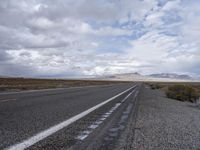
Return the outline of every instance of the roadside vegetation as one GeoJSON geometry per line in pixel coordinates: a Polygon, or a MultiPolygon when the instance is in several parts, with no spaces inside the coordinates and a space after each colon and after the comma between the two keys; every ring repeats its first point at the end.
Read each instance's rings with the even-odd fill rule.
{"type": "Polygon", "coordinates": [[[176,85],[169,86],[167,91],[166,92],[166,96],[169,98],[176,99],[180,101],[184,101],[195,102],[199,99],[199,94],[196,90],[196,89],[191,86],[187,85],[176,84],[176,85]]]}
{"type": "Polygon", "coordinates": [[[181,101],[187,101],[195,103],[197,102],[200,96],[200,83],[195,82],[191,83],[193,82],[178,83],[170,82],[163,83],[165,82],[149,82],[151,83],[147,83],[150,87],[150,88],[154,90],[159,89],[160,89],[165,92],[166,96],[169,98],[175,99],[181,101]]]}
{"type": "Polygon", "coordinates": [[[151,89],[155,90],[156,89],[160,89],[164,87],[165,86],[161,84],[151,83],[149,85],[151,89]]]}
{"type": "Polygon", "coordinates": [[[78,80],[60,79],[42,79],[24,78],[0,78],[0,91],[7,91],[12,90],[16,91],[25,90],[46,89],[53,88],[61,88],[70,87],[81,86],[100,85],[116,84],[123,83],[128,83],[124,81],[111,81],[93,80],[78,80]]]}

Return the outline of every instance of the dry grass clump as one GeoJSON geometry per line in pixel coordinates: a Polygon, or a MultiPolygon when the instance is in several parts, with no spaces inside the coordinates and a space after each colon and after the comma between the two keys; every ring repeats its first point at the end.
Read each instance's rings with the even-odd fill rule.
{"type": "Polygon", "coordinates": [[[198,100],[200,95],[199,94],[195,88],[189,85],[186,85],[177,84],[169,86],[167,91],[166,92],[167,97],[169,98],[176,99],[180,101],[184,101],[195,102],[198,100]]]}
{"type": "Polygon", "coordinates": [[[29,90],[40,89],[59,88],[71,87],[78,86],[82,86],[99,85],[116,84],[120,83],[124,83],[126,82],[118,81],[110,81],[92,80],[76,80],[58,79],[42,79],[24,78],[0,78],[0,91],[15,90],[29,90]]]}
{"type": "Polygon", "coordinates": [[[156,89],[160,89],[164,87],[164,85],[155,83],[151,83],[150,85],[149,83],[150,88],[154,90],[156,89]]]}

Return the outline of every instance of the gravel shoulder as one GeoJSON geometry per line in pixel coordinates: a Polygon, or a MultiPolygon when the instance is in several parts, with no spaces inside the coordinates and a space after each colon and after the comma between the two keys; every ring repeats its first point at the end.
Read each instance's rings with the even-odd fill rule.
{"type": "Polygon", "coordinates": [[[143,87],[140,92],[138,108],[136,123],[129,123],[129,131],[127,135],[122,138],[126,138],[126,144],[117,148],[121,150],[124,149],[149,150],[172,150],[170,149],[177,150],[186,150],[190,149],[195,150],[200,150],[200,108],[194,104],[185,102],[181,102],[171,99],[166,98],[164,93],[159,90],[152,90],[147,87],[143,87]]]}

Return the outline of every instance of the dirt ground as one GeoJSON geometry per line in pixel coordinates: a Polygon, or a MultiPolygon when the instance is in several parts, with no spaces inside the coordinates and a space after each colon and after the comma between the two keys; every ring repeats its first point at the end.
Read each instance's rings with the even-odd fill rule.
{"type": "Polygon", "coordinates": [[[136,122],[135,129],[134,141],[133,145],[134,149],[150,149],[154,150],[158,149],[174,149],[172,150],[179,149],[191,149],[195,150],[200,149],[200,109],[194,104],[187,102],[181,102],[174,100],[166,98],[164,93],[159,90],[152,90],[147,87],[145,87],[142,92],[143,92],[139,105],[138,117],[136,122]]]}
{"type": "Polygon", "coordinates": [[[197,104],[186,102],[182,102],[175,100],[166,98],[165,93],[161,90],[153,90],[146,86],[141,90],[138,105],[138,110],[136,120],[133,124],[134,118],[129,125],[127,133],[121,141],[125,141],[124,142],[121,147],[117,148],[119,150],[164,150],[200,150],[200,107],[197,106],[197,104]]]}
{"type": "Polygon", "coordinates": [[[110,81],[92,80],[76,80],[58,79],[41,79],[23,78],[0,78],[0,91],[11,91],[30,90],[42,89],[57,88],[61,88],[78,86],[82,86],[99,85],[116,84],[121,83],[125,83],[125,80],[124,82],[120,81],[110,81]]]}

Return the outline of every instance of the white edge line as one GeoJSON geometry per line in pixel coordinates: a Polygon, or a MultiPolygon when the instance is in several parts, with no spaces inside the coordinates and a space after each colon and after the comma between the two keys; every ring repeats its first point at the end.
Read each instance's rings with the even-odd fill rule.
{"type": "Polygon", "coordinates": [[[134,92],[129,93],[121,102],[122,102],[122,103],[126,101],[127,98],[128,100],[129,96],[134,92]]]}
{"type": "MultiPolygon", "coordinates": [[[[106,120],[115,110],[116,112],[116,109],[123,103],[118,103],[110,109],[111,110],[113,108],[114,108],[112,112],[110,114],[109,112],[111,111],[106,112],[103,116],[106,115],[108,116],[104,117],[101,116],[101,118],[97,120],[95,121],[94,124],[91,125],[96,125],[96,128],[99,127],[100,124],[104,122],[104,120],[106,120]],[[96,124],[98,123],[96,122],[100,122],[98,120],[100,120],[101,123],[96,124]],[[106,114],[109,113],[108,115],[106,114]]],[[[81,136],[81,133],[85,132],[86,131],[88,130],[86,130],[84,131],[80,133],[77,137],[77,139],[82,141],[90,135],[95,129],[94,127],[91,132],[90,130],[90,133],[86,134],[81,136]]],[[[124,99],[124,102],[127,98],[128,100],[128,98],[135,90],[132,91],[132,92],[127,95],[124,99]]],[[[90,129],[91,124],[88,128],[90,129]]]]}
{"type": "Polygon", "coordinates": [[[131,94],[134,94],[132,93],[136,91],[134,90],[130,93],[121,101],[122,103],[126,101],[126,99],[128,99],[131,94]]]}
{"type": "Polygon", "coordinates": [[[109,102],[120,96],[136,86],[136,85],[128,89],[105,101],[79,114],[71,118],[60,123],[45,130],[27,139],[20,143],[14,145],[7,148],[5,149],[8,150],[22,150],[29,147],[38,142],[53,134],[58,131],[66,127],[74,122],[90,113],[95,110],[109,102]]]}
{"type": "MultiPolygon", "coordinates": [[[[106,117],[102,117],[101,115],[101,118],[96,120],[94,124],[96,125],[96,123],[98,126],[104,122],[104,120],[106,120],[119,106],[123,103],[118,103],[113,107],[109,110],[109,111],[104,114],[104,115],[108,113],[109,113],[109,115],[106,117]],[[113,108],[115,108],[111,113],[110,112],[110,110],[113,108]],[[97,122],[102,122],[100,123],[97,124],[97,122]]],[[[90,132],[86,134],[82,134],[86,131],[87,131],[89,130],[85,130],[80,133],[77,137],[78,140],[82,140],[82,141],[90,135],[94,130],[93,128],[92,131],[88,131],[90,132]]],[[[134,90],[126,96],[124,100],[126,100],[134,91],[134,90]]],[[[89,128],[91,125],[88,127],[89,128]]]]}

